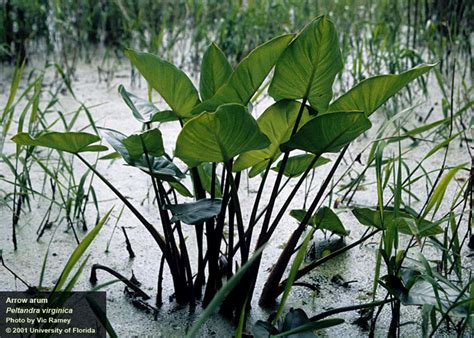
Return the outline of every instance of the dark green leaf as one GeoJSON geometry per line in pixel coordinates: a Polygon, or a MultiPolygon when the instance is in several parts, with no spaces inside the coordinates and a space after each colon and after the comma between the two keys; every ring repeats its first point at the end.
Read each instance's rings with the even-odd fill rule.
{"type": "Polygon", "coordinates": [[[297,327],[293,328],[289,330],[275,335],[274,337],[290,337],[294,338],[298,337],[299,338],[308,337],[317,337],[311,333],[311,336],[303,334],[312,331],[319,330],[334,326],[340,325],[340,324],[344,323],[344,319],[336,318],[331,318],[333,319],[322,320],[314,322],[309,322],[297,327]]]}
{"type": "MultiPolygon", "coordinates": [[[[212,182],[212,164],[210,163],[201,163],[197,168],[201,182],[203,186],[204,190],[210,194],[211,192],[212,182]]],[[[215,197],[221,197],[220,183],[218,178],[216,174],[214,187],[215,195],[215,197]]]]}
{"type": "Polygon", "coordinates": [[[315,223],[318,228],[325,230],[331,231],[331,232],[341,236],[346,236],[349,234],[345,228],[337,215],[328,207],[321,207],[318,211],[315,216],[315,223]]]}
{"type": "MultiPolygon", "coordinates": [[[[321,207],[310,219],[308,223],[310,225],[318,228],[319,229],[331,231],[331,232],[341,236],[346,236],[349,234],[343,225],[339,218],[330,208],[326,207],[321,207]]],[[[294,209],[290,211],[290,215],[300,222],[303,220],[306,214],[306,210],[302,209],[294,209]]]]}
{"type": "Polygon", "coordinates": [[[179,120],[179,117],[174,111],[170,110],[164,110],[166,111],[161,111],[153,115],[151,122],[170,122],[179,120]]]}
{"type": "MultiPolygon", "coordinates": [[[[304,209],[294,209],[290,211],[290,216],[291,216],[301,223],[305,216],[307,211],[304,209]]],[[[314,226],[315,224],[315,220],[312,216],[308,221],[308,225],[314,226]]]]}
{"type": "MultiPolygon", "coordinates": [[[[286,315],[282,324],[279,328],[280,334],[302,326],[310,322],[308,317],[305,312],[301,309],[291,309],[286,315]]],[[[304,338],[314,338],[317,336],[311,332],[301,332],[293,337],[304,338]]]]}
{"type": "Polygon", "coordinates": [[[460,295],[460,291],[453,287],[425,276],[424,278],[420,278],[417,280],[409,290],[407,295],[405,295],[401,298],[403,305],[430,305],[434,306],[439,310],[445,312],[453,306],[453,304],[458,303],[459,305],[452,308],[450,312],[451,315],[465,316],[468,314],[469,302],[473,303],[473,300],[468,301],[468,294],[460,295]],[[430,282],[423,279],[425,278],[430,280],[430,282]],[[434,288],[438,289],[436,294],[434,288]],[[441,305],[442,309],[439,309],[441,305]]]}
{"type": "MultiPolygon", "coordinates": [[[[173,182],[180,179],[184,178],[185,176],[177,166],[165,156],[155,157],[150,158],[152,171],[152,175],[157,177],[166,181],[173,182]]],[[[145,158],[143,157],[136,161],[134,166],[135,166],[141,169],[147,173],[149,173],[149,169],[145,158]]]]}
{"type": "MultiPolygon", "coordinates": [[[[150,173],[148,164],[145,155],[142,155],[138,160],[131,157],[127,148],[125,147],[124,142],[127,136],[117,131],[109,129],[103,129],[102,134],[105,139],[122,157],[128,165],[136,167],[147,173],[150,173]]],[[[172,182],[185,177],[184,175],[174,163],[164,156],[156,157],[150,156],[149,159],[151,163],[152,170],[152,174],[164,180],[172,182]]]]}
{"type": "Polygon", "coordinates": [[[251,331],[255,338],[268,338],[276,334],[278,334],[278,330],[269,323],[270,322],[259,320],[253,326],[251,331]]]}
{"type": "Polygon", "coordinates": [[[397,226],[399,232],[409,235],[415,235],[423,237],[428,236],[432,236],[443,232],[442,228],[434,223],[423,219],[421,221],[417,222],[413,215],[402,211],[398,211],[398,216],[395,218],[395,212],[390,210],[384,210],[384,224],[382,224],[380,212],[377,210],[366,208],[355,208],[351,211],[360,223],[367,226],[372,226],[381,229],[397,226]],[[415,225],[416,231],[414,228],[415,225]]]}
{"type": "Polygon", "coordinates": [[[208,220],[214,217],[220,213],[222,201],[219,199],[202,199],[195,202],[171,205],[166,205],[166,209],[170,210],[173,215],[171,222],[181,221],[184,223],[192,225],[198,224],[208,220]]]}
{"type": "Polygon", "coordinates": [[[164,155],[164,150],[162,137],[161,133],[159,129],[155,128],[147,131],[140,134],[133,134],[127,137],[122,141],[128,151],[129,156],[134,160],[139,159],[146,152],[150,156],[158,157],[164,155]]]}
{"type": "Polygon", "coordinates": [[[181,195],[185,197],[193,197],[193,195],[185,185],[178,181],[172,182],[174,181],[167,182],[170,184],[171,188],[172,187],[181,195]]]}
{"type": "Polygon", "coordinates": [[[99,160],[111,160],[119,158],[121,158],[121,155],[117,152],[113,151],[115,152],[112,152],[99,158],[99,160]]]}

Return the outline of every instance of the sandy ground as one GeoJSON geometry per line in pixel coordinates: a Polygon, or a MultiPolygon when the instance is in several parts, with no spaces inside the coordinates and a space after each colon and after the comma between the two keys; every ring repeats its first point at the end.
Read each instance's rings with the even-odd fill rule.
{"type": "MultiPolygon", "coordinates": [[[[118,226],[126,226],[136,257],[129,260],[122,232],[116,229],[108,254],[105,249],[112,232],[121,204],[101,182],[95,179],[94,184],[99,198],[102,213],[115,205],[113,217],[105,226],[88,251],[90,255],[87,268],[77,284],[76,290],[89,290],[91,286],[88,279],[91,264],[98,263],[106,264],[128,277],[133,273],[142,284],[145,291],[155,295],[160,257],[160,251],[143,226],[126,210],[118,226]]],[[[318,295],[299,287],[294,287],[287,307],[302,307],[311,315],[336,307],[352,305],[371,301],[375,252],[378,241],[374,239],[335,259],[309,275],[304,280],[321,286],[318,295]],[[354,281],[347,289],[330,281],[336,275],[340,275],[346,281],[354,281]]],[[[48,202],[36,197],[31,211],[22,215],[18,232],[19,249],[14,252],[11,241],[11,211],[4,206],[0,207],[0,248],[8,265],[33,285],[38,283],[42,263],[51,237],[52,243],[48,258],[44,286],[52,286],[75,246],[75,242],[71,232],[66,232],[66,223],[54,224],[57,232],[48,231],[38,243],[35,234],[48,202]]],[[[131,133],[140,129],[140,124],[135,120],[117,92],[117,86],[122,83],[131,91],[142,97],[146,97],[146,86],[131,85],[130,70],[128,62],[114,64],[114,74],[110,83],[100,80],[96,64],[79,64],[73,85],[77,101],[66,92],[59,96],[60,101],[54,108],[65,113],[77,110],[82,102],[90,108],[97,125],[131,133]]],[[[186,307],[180,307],[166,300],[173,292],[167,270],[164,285],[165,302],[156,321],[151,314],[136,309],[124,294],[122,285],[116,284],[107,287],[107,315],[120,337],[130,336],[181,337],[201,311],[199,304],[193,311],[186,307]]],[[[156,207],[146,201],[141,204],[149,187],[148,179],[134,168],[124,166],[121,160],[111,163],[100,161],[99,168],[111,182],[141,210],[145,216],[159,224],[156,207]]],[[[256,301],[269,269],[297,224],[288,215],[282,222],[271,243],[265,252],[249,322],[267,318],[269,313],[258,307],[256,301]]],[[[359,316],[354,311],[337,316],[346,319],[345,324],[319,332],[321,336],[336,337],[355,337],[364,336],[368,333],[352,323],[359,316]]],[[[337,179],[359,152],[364,149],[374,135],[383,118],[383,114],[375,114],[371,119],[374,125],[371,132],[357,140],[346,157],[349,161],[342,165],[336,175],[337,179]]],[[[202,329],[202,336],[231,337],[234,328],[224,319],[217,314],[202,329]]],[[[402,307],[402,322],[411,322],[402,327],[403,336],[420,336],[420,320],[417,307],[402,307]]],[[[338,214],[351,235],[345,240],[349,243],[358,239],[365,229],[357,221],[348,209],[337,209],[338,214]]],[[[375,184],[371,184],[356,192],[353,203],[358,205],[373,206],[376,202],[375,184]]],[[[249,216],[259,179],[254,178],[249,181],[249,189],[242,189],[241,200],[245,218],[249,216]]],[[[414,112],[412,125],[416,124],[415,117],[426,115],[430,107],[440,100],[436,86],[432,80],[432,94],[414,112]]],[[[448,164],[470,163],[468,152],[455,141],[450,150],[448,164]]],[[[171,152],[179,127],[175,122],[160,126],[166,148],[171,152]]],[[[23,290],[23,286],[4,270],[0,270],[0,290],[23,290]]],[[[8,94],[8,80],[13,69],[6,67],[0,78],[0,108],[5,105],[8,94]]],[[[390,312],[384,310],[379,320],[377,335],[384,336],[390,319],[390,312]]],[[[409,162],[413,167],[416,159],[422,157],[433,145],[422,144],[415,153],[410,153],[409,162]]],[[[41,188],[43,174],[39,167],[35,167],[32,177],[34,186],[41,188]]],[[[190,227],[186,229],[192,258],[195,258],[194,231],[190,227]]],[[[428,161],[427,168],[437,168],[442,164],[441,152],[428,161]]],[[[317,169],[315,182],[321,182],[327,175],[330,165],[317,169]]],[[[454,189],[452,185],[445,198],[444,209],[452,202],[454,189]]],[[[429,121],[441,118],[441,110],[438,104],[429,121]]],[[[255,108],[258,115],[271,101],[266,99],[255,108]]],[[[292,204],[292,208],[302,208],[303,193],[292,204]]],[[[99,283],[111,280],[111,276],[99,271],[99,283]]],[[[56,81],[48,71],[45,80],[46,85],[54,85],[56,81]]],[[[418,196],[422,197],[425,193],[424,182],[416,187],[418,196]]],[[[0,163],[0,170],[7,178],[12,178],[6,166],[0,163]]],[[[92,206],[88,215],[89,226],[93,225],[95,217],[92,206]]],[[[15,148],[8,141],[3,151],[9,155],[15,148]]],[[[76,129],[87,123],[86,115],[82,113],[76,129]]],[[[12,192],[12,186],[0,181],[0,188],[12,192]]],[[[85,168],[76,161],[77,179],[85,168]]],[[[374,173],[370,171],[365,182],[374,182],[374,173]]],[[[467,172],[459,172],[458,179],[467,179],[467,172]]],[[[289,184],[282,194],[288,194],[295,181],[289,184]]],[[[263,200],[268,200],[271,189],[267,187],[263,200]]],[[[364,167],[356,162],[353,167],[359,171],[364,167]]],[[[276,211],[283,202],[282,198],[276,201],[276,211]]],[[[364,165],[369,153],[365,152],[362,158],[364,165]]],[[[465,252],[466,267],[471,266],[465,252]]],[[[85,233],[78,229],[79,237],[84,237],[85,233]]],[[[420,208],[420,204],[414,203],[413,208],[420,208]]],[[[275,180],[273,174],[268,181],[275,180]]],[[[311,196],[318,190],[313,189],[311,196]]],[[[243,185],[248,184],[244,178],[243,185]]],[[[389,148],[389,152],[397,151],[389,148]]]]}

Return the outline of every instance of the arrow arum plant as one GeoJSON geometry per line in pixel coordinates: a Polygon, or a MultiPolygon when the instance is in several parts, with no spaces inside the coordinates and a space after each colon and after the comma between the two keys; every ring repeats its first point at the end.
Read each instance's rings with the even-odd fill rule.
{"type": "MultiPolygon", "coordinates": [[[[102,137],[128,165],[135,167],[150,179],[157,203],[157,218],[148,219],[93,165],[87,161],[83,153],[106,150],[96,135],[71,132],[52,132],[35,135],[21,133],[12,138],[16,144],[33,147],[46,147],[74,154],[109,187],[142,223],[159,246],[172,278],[175,298],[179,304],[193,304],[200,299],[206,307],[218,296],[222,311],[237,318],[250,306],[263,256],[251,256],[254,251],[259,253],[272,238],[305,180],[320,166],[330,162],[324,155],[329,152],[338,154],[329,172],[307,208],[289,212],[298,223],[266,280],[259,302],[263,306],[271,305],[285,289],[284,274],[308,226],[313,228],[311,234],[318,230],[328,231],[344,237],[348,233],[335,212],[321,204],[333,178],[351,142],[371,128],[370,115],[409,83],[429,71],[435,65],[421,65],[398,75],[379,75],[364,80],[337,98],[333,98],[333,84],[343,65],[336,29],[327,16],[319,16],[298,33],[279,36],[255,48],[233,69],[218,46],[211,44],[203,57],[198,91],[186,74],[172,64],[153,54],[127,49],[125,55],[169,106],[169,110],[159,111],[155,105],[128,92],[121,85],[119,92],[135,118],[144,125],[144,131],[130,135],[107,129],[100,130],[102,137]],[[259,177],[260,184],[248,219],[244,217],[240,201],[240,180],[247,169],[250,177],[259,177]],[[270,79],[268,93],[274,100],[256,120],[249,111],[249,103],[266,79],[270,79]],[[174,154],[165,152],[161,131],[153,123],[164,123],[178,119],[182,128],[175,143],[174,154]],[[296,181],[288,196],[281,196],[284,178],[296,181]],[[193,266],[188,250],[193,244],[198,248],[197,266],[193,266]],[[237,273],[240,281],[233,289],[220,292],[237,273]],[[196,243],[185,239],[189,226],[195,227],[196,243]],[[186,164],[186,170],[180,170],[177,158],[186,164]],[[188,176],[192,183],[192,190],[185,187],[188,176]],[[277,176],[270,185],[268,178],[273,172],[277,176]],[[271,192],[266,202],[262,194],[265,190],[271,192]],[[275,201],[281,198],[284,202],[277,209],[275,201]],[[246,267],[240,274],[239,267],[246,267]]],[[[377,211],[359,208],[353,211],[360,223],[377,228],[374,233],[385,230],[397,221],[400,233],[426,236],[439,233],[440,227],[435,223],[417,219],[412,215],[394,211],[399,221],[387,211],[381,214],[377,211]]],[[[289,285],[312,269],[298,270],[303,253],[298,254],[299,263],[293,266],[289,285]]],[[[296,328],[283,325],[276,330],[272,323],[267,329],[277,333],[296,328]]],[[[309,321],[308,329],[322,327],[309,321]]]]}

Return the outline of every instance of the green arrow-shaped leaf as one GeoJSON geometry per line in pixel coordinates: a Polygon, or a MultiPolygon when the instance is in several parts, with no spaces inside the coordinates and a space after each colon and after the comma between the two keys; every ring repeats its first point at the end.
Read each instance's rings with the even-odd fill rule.
{"type": "Polygon", "coordinates": [[[204,54],[201,66],[200,83],[200,91],[202,99],[205,100],[210,99],[227,81],[231,75],[232,71],[232,68],[225,56],[219,47],[213,43],[212,43],[204,54]]]}
{"type": "Polygon", "coordinates": [[[396,217],[395,212],[390,210],[384,210],[383,215],[383,224],[382,222],[379,210],[364,208],[355,208],[351,211],[360,223],[367,226],[372,226],[381,229],[386,229],[392,227],[398,227],[398,231],[404,234],[411,235],[416,235],[421,237],[430,236],[443,233],[443,229],[437,224],[424,219],[417,221],[413,216],[406,212],[399,211],[396,217]]]}
{"type": "Polygon", "coordinates": [[[226,104],[219,107],[215,113],[204,113],[188,121],[184,126],[179,135],[177,140],[175,154],[185,162],[227,162],[232,158],[246,151],[257,149],[261,149],[269,145],[269,140],[259,129],[255,120],[248,112],[244,106],[237,104],[226,104]]]}
{"type": "Polygon", "coordinates": [[[335,112],[337,113],[326,114],[316,117],[307,123],[286,143],[281,146],[282,150],[286,150],[301,149],[319,155],[328,152],[337,152],[371,127],[371,123],[363,112],[335,112]]]}
{"type": "Polygon", "coordinates": [[[32,138],[28,133],[19,133],[11,138],[16,144],[21,145],[40,146],[67,152],[71,153],[90,152],[103,151],[109,149],[105,146],[101,145],[92,145],[101,139],[96,135],[83,132],[46,132],[32,138]]]}
{"type": "Polygon", "coordinates": [[[392,74],[375,76],[364,80],[359,83],[347,92],[334,101],[329,107],[328,112],[357,110],[365,112],[368,117],[390,98],[393,96],[410,82],[432,69],[437,64],[429,64],[416,67],[400,74],[392,74]]]}
{"type": "MultiPolygon", "coordinates": [[[[321,207],[310,219],[308,223],[309,224],[318,228],[319,229],[331,231],[331,232],[341,236],[347,236],[349,233],[345,228],[337,215],[330,208],[326,207],[321,207]]],[[[294,218],[300,222],[303,220],[306,214],[306,210],[302,209],[295,209],[290,211],[290,215],[294,218]]]]}
{"type": "Polygon", "coordinates": [[[205,101],[200,104],[193,109],[192,114],[198,114],[205,111],[211,112],[216,110],[218,106],[228,103],[238,103],[243,105],[247,105],[281,55],[295,35],[287,34],[275,38],[257,47],[246,56],[237,66],[226,83],[218,89],[216,93],[212,98],[205,101]]]}
{"type": "Polygon", "coordinates": [[[315,110],[322,112],[326,111],[333,94],[332,87],[336,75],[343,67],[341,53],[339,47],[337,34],[333,24],[326,16],[320,16],[304,28],[290,45],[284,52],[278,61],[275,68],[275,73],[269,89],[269,93],[275,100],[288,99],[296,99],[305,98],[315,110]]]}
{"type": "Polygon", "coordinates": [[[125,55],[139,71],[149,83],[164,99],[175,113],[180,117],[190,117],[191,110],[200,102],[197,90],[185,73],[180,70],[170,63],[153,54],[135,51],[131,49],[127,49],[124,53],[125,55]]]}

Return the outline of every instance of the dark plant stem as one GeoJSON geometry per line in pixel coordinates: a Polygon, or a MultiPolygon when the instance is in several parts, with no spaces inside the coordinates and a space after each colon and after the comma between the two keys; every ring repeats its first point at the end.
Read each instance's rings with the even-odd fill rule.
{"type": "Polygon", "coordinates": [[[12,240],[15,252],[17,249],[17,244],[16,227],[18,223],[21,209],[21,205],[19,197],[18,198],[18,202],[16,202],[17,200],[17,193],[18,195],[17,187],[17,183],[19,179],[17,172],[19,157],[20,156],[17,156],[15,162],[15,174],[14,187],[13,196],[12,225],[12,240]]]}
{"type": "Polygon", "coordinates": [[[189,297],[190,304],[194,304],[195,298],[193,279],[192,271],[188,254],[185,239],[182,230],[180,222],[177,222],[177,231],[178,233],[182,260],[187,278],[187,286],[189,297]]]}
{"type": "Polygon", "coordinates": [[[17,279],[22,283],[29,289],[31,288],[29,284],[18,275],[6,265],[3,259],[3,257],[0,252],[0,262],[3,267],[8,271],[17,279]]]}
{"type": "MultiPolygon", "coordinates": [[[[233,177],[232,172],[232,160],[225,164],[227,168],[226,169],[228,173],[228,178],[230,183],[230,187],[231,199],[235,210],[237,222],[237,228],[239,236],[240,247],[241,257],[241,266],[247,262],[249,254],[249,250],[246,244],[245,236],[245,232],[244,228],[242,214],[238,194],[238,190],[237,185],[233,177]]],[[[230,233],[229,236],[233,236],[230,233]]]]}
{"type": "Polygon", "coordinates": [[[399,300],[394,299],[393,303],[391,305],[392,311],[392,315],[387,336],[388,337],[390,338],[394,338],[398,337],[399,328],[400,316],[400,311],[401,305],[399,300]]]}
{"type": "Polygon", "coordinates": [[[318,154],[314,158],[303,174],[300,178],[295,186],[291,192],[288,196],[271,225],[267,233],[267,240],[269,240],[282,218],[285,214],[286,211],[302,184],[305,180],[307,176],[312,169],[314,165],[320,157],[318,154]]]}
{"type": "MultiPolygon", "coordinates": [[[[196,240],[197,244],[198,254],[198,269],[196,279],[194,285],[194,291],[197,298],[201,298],[202,292],[202,288],[205,282],[205,266],[203,258],[203,230],[204,224],[200,223],[195,225],[196,240]]],[[[206,193],[203,187],[197,168],[194,166],[191,170],[191,176],[194,188],[195,195],[197,200],[203,199],[206,197],[206,193]]]]}
{"type": "MultiPolygon", "coordinates": [[[[377,320],[381,313],[385,304],[380,304],[376,313],[374,317],[372,313],[372,315],[370,328],[369,335],[368,333],[369,338],[373,338],[375,335],[375,331],[376,327],[375,327],[377,320]]],[[[385,298],[384,299],[385,301],[389,300],[390,295],[391,294],[386,294],[385,298]]],[[[390,298],[391,301],[393,299],[391,298],[390,298]]]]}
{"type": "Polygon", "coordinates": [[[203,302],[203,306],[206,307],[212,299],[221,285],[221,280],[219,277],[219,268],[218,264],[220,245],[225,222],[225,211],[230,198],[230,180],[228,176],[232,174],[226,170],[223,173],[222,179],[224,182],[224,175],[225,177],[221,209],[216,222],[215,229],[213,222],[206,222],[206,234],[208,246],[207,251],[207,255],[209,274],[207,281],[203,302]],[[222,234],[219,237],[218,234],[222,234]]]}
{"type": "Polygon", "coordinates": [[[339,165],[344,155],[348,148],[348,144],[340,153],[314,199],[307,211],[304,218],[300,224],[295,230],[291,236],[279,258],[272,270],[263,289],[259,302],[260,306],[268,306],[272,304],[276,297],[276,291],[283,275],[293,254],[298,242],[324,193],[339,165]]]}
{"type": "MultiPolygon", "coordinates": [[[[228,232],[227,255],[227,277],[230,278],[233,273],[233,263],[232,265],[234,253],[233,247],[234,245],[234,234],[235,212],[235,208],[233,203],[229,203],[228,208],[228,232]]],[[[240,174],[236,174],[236,179],[240,180],[240,174]]],[[[239,182],[236,182],[237,187],[239,184],[239,182]]],[[[224,236],[222,240],[225,240],[224,236]]]]}
{"type": "Polygon", "coordinates": [[[141,297],[146,300],[151,298],[151,297],[135,284],[118,272],[109,267],[99,264],[94,264],[91,269],[91,274],[89,280],[90,281],[92,285],[96,285],[97,281],[98,281],[97,276],[97,270],[101,270],[105,271],[109,273],[124,283],[128,287],[131,289],[141,297]]]}
{"type": "MultiPolygon", "coordinates": [[[[268,208],[268,205],[264,207],[256,217],[255,220],[252,225],[249,225],[250,228],[250,226],[254,227],[260,220],[265,214],[268,208]]],[[[277,198],[280,194],[288,184],[290,182],[291,178],[288,178],[281,186],[279,190],[278,189],[277,198]]],[[[248,237],[248,233],[246,236],[248,237]]],[[[239,244],[235,245],[238,246],[239,244]]]]}
{"type": "MultiPolygon", "coordinates": [[[[280,186],[288,159],[290,151],[284,151],[283,158],[280,163],[280,167],[275,181],[269,201],[267,205],[264,219],[256,245],[256,249],[258,249],[267,243],[270,238],[268,235],[268,227],[270,223],[272,214],[276,199],[280,191],[280,186]]],[[[246,296],[247,304],[251,304],[256,283],[260,267],[262,256],[257,258],[255,263],[249,271],[248,274],[249,275],[248,284],[246,288],[247,295],[246,296]]],[[[304,111],[306,106],[307,98],[306,94],[301,103],[292,131],[291,136],[293,136],[297,132],[304,111]]]]}
{"type": "MultiPolygon", "coordinates": [[[[175,252],[176,244],[173,246],[170,244],[172,243],[171,239],[174,239],[169,222],[165,221],[167,220],[164,209],[164,201],[162,196],[160,195],[157,181],[153,175],[152,165],[145,146],[144,142],[142,138],[140,138],[142,143],[149,172],[150,172],[150,177],[157,202],[160,215],[165,238],[165,242],[171,258],[176,256],[176,250],[175,252]]],[[[174,269],[171,266],[170,269],[174,269]]]]}
{"type": "MultiPolygon", "coordinates": [[[[249,235],[248,237],[250,226],[254,227],[264,215],[267,209],[267,207],[264,207],[256,217],[255,221],[254,221],[253,225],[249,225],[249,227],[247,228],[246,235],[248,241],[249,235]]],[[[288,184],[290,182],[291,178],[288,178],[281,186],[278,192],[277,196],[277,198],[280,194],[288,184]]],[[[238,241],[234,247],[233,251],[235,254],[240,247],[240,241],[238,241]]],[[[250,244],[248,247],[250,248],[250,244]]]]}
{"type": "Polygon", "coordinates": [[[393,299],[389,299],[387,300],[377,301],[370,303],[358,305],[343,307],[330,310],[320,314],[314,316],[309,319],[312,322],[318,321],[333,315],[340,313],[359,310],[366,309],[374,308],[378,306],[393,302],[393,299]]]}
{"type": "Polygon", "coordinates": [[[158,275],[157,288],[156,302],[156,306],[159,307],[163,304],[162,299],[162,288],[163,276],[164,266],[165,260],[163,255],[161,258],[159,271],[158,275]]]}
{"type": "MultiPolygon", "coordinates": [[[[179,263],[178,254],[174,255],[170,254],[167,242],[165,242],[153,225],[149,223],[131,203],[102,175],[79,154],[75,155],[90,169],[95,173],[97,177],[107,185],[114,193],[140,221],[150,233],[159,246],[170,268],[171,273],[175,290],[176,300],[179,304],[184,304],[189,302],[189,295],[186,291],[186,279],[180,271],[179,268],[185,269],[179,263]]],[[[161,222],[166,222],[166,216],[161,222]]]]}
{"type": "Polygon", "coordinates": [[[182,304],[190,302],[194,303],[194,295],[192,279],[192,273],[187,249],[182,231],[180,222],[176,222],[176,227],[180,243],[180,250],[178,250],[175,238],[174,239],[172,224],[169,215],[164,206],[171,203],[162,183],[159,179],[156,179],[159,193],[161,197],[160,213],[162,221],[168,227],[171,241],[171,246],[175,254],[171,257],[175,258],[177,274],[175,275],[172,273],[173,280],[175,284],[175,293],[177,302],[182,304]]]}
{"type": "Polygon", "coordinates": [[[88,168],[92,170],[103,183],[112,191],[137,218],[145,227],[152,236],[164,254],[168,251],[166,249],[166,245],[162,237],[152,224],[148,222],[134,206],[101,174],[83,158],[80,154],[75,154],[88,168]]]}
{"type": "Polygon", "coordinates": [[[124,234],[126,244],[126,248],[129,254],[129,256],[131,259],[135,258],[135,254],[133,250],[127,234],[125,227],[121,227],[124,234]]]}
{"type": "Polygon", "coordinates": [[[252,210],[248,228],[246,236],[247,236],[247,247],[250,247],[252,237],[253,229],[256,223],[256,219],[259,205],[261,198],[265,185],[266,180],[271,167],[272,162],[270,161],[269,161],[262,177],[261,180],[256,197],[255,198],[252,210]]]}
{"type": "MultiPolygon", "coordinates": [[[[273,188],[267,208],[260,235],[257,244],[257,249],[267,241],[263,241],[267,236],[267,232],[269,224],[271,219],[272,213],[279,190],[284,171],[289,157],[289,151],[285,151],[280,166],[273,188]]],[[[301,118],[304,111],[307,99],[305,98],[301,103],[300,107],[291,136],[295,134],[298,128],[301,118]]],[[[260,264],[256,264],[257,266],[260,264]]]]}
{"type": "Polygon", "coordinates": [[[186,277],[183,264],[181,264],[180,254],[177,247],[168,213],[164,207],[166,203],[165,201],[166,195],[159,179],[153,176],[152,164],[144,141],[142,137],[140,138],[146,160],[157,202],[161,221],[165,237],[165,241],[169,255],[168,265],[171,273],[175,289],[176,302],[181,303],[186,303],[188,300],[186,294],[186,277]]]}

